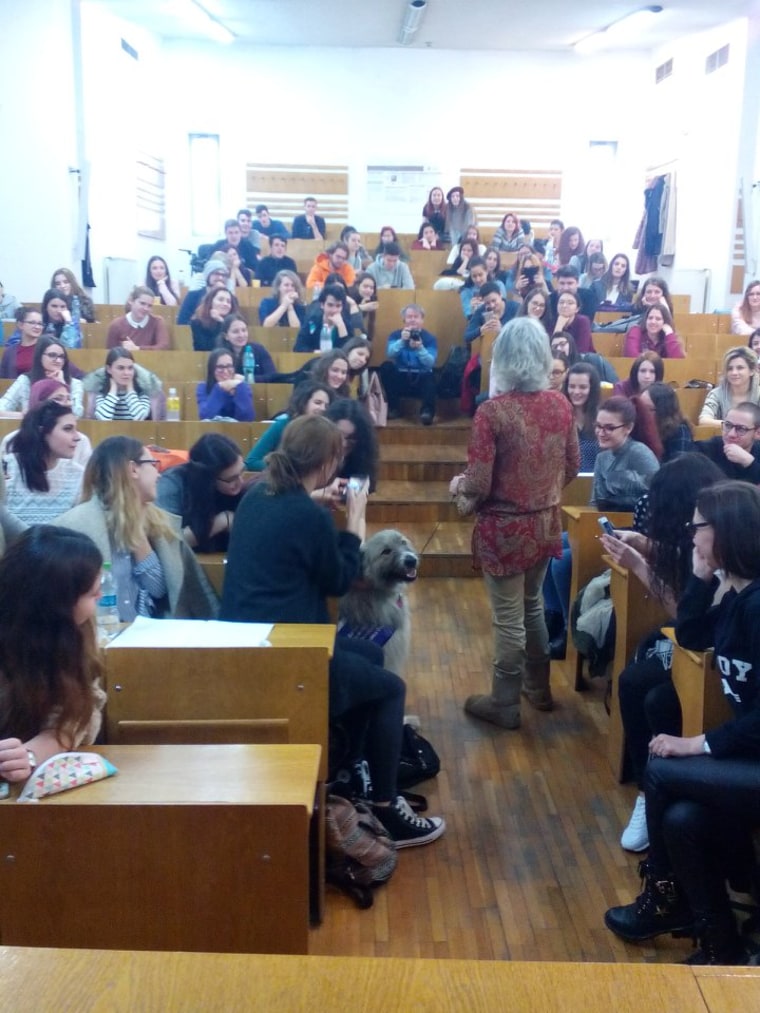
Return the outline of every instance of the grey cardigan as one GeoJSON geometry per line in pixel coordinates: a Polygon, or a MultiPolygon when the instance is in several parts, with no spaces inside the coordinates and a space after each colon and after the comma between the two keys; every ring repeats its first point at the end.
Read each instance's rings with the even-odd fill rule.
{"type": "MultiPolygon", "coordinates": [[[[181,528],[181,517],[162,511],[177,535],[175,539],[158,538],[152,545],[160,561],[167,587],[170,608],[164,618],[217,619],[219,608],[218,598],[192,551],[182,537],[181,528]]],[[[56,520],[57,524],[89,535],[98,547],[105,561],[111,561],[111,546],[104,508],[98,499],[94,498],[69,510],[56,520]]]]}

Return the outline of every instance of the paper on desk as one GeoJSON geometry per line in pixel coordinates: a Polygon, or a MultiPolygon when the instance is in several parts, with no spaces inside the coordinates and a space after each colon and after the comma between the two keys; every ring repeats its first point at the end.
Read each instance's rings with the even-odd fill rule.
{"type": "Polygon", "coordinates": [[[268,639],[274,624],[262,623],[246,623],[198,620],[154,619],[138,616],[132,624],[107,645],[107,650],[122,648],[178,648],[256,647],[269,646],[268,639]]]}

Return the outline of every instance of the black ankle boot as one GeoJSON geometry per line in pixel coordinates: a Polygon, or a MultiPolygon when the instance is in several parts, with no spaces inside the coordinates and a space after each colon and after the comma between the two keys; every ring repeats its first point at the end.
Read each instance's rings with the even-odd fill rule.
{"type": "Polygon", "coordinates": [[[648,862],[644,861],[639,864],[639,871],[645,888],[634,902],[628,905],[610,908],[605,915],[605,926],[628,943],[644,941],[666,933],[689,933],[695,929],[695,919],[671,876],[662,876],[655,873],[648,862]]]}
{"type": "Polygon", "coordinates": [[[558,636],[565,631],[565,624],[563,616],[560,611],[549,610],[545,610],[544,617],[549,641],[553,640],[558,636]]]}
{"type": "Polygon", "coordinates": [[[700,947],[682,963],[690,965],[714,965],[733,966],[747,964],[748,955],[740,939],[733,914],[730,909],[703,919],[697,924],[697,935],[700,947]]]}

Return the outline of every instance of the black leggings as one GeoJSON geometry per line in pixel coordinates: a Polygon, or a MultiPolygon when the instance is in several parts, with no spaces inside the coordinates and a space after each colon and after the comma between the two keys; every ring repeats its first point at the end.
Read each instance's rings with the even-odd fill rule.
{"type": "Polygon", "coordinates": [[[665,667],[659,656],[632,661],[619,676],[618,693],[621,718],[625,734],[626,751],[631,761],[633,775],[639,788],[643,789],[650,742],[653,735],[662,733],[681,736],[681,710],[678,696],[672,681],[670,667],[665,667]]]}
{"type": "Polygon", "coordinates": [[[650,846],[649,859],[656,873],[662,875],[673,874],[684,892],[695,916],[701,919],[728,910],[728,899],[723,881],[728,878],[735,889],[748,891],[754,879],[754,856],[750,829],[760,824],[760,760],[718,759],[706,755],[680,758],[652,758],[649,762],[645,779],[646,812],[650,846]]]}
{"type": "Polygon", "coordinates": [[[347,731],[352,746],[361,751],[368,764],[373,784],[373,793],[375,802],[386,802],[395,799],[397,792],[397,779],[401,746],[405,696],[405,683],[399,676],[383,668],[383,650],[368,641],[337,638],[330,666],[329,716],[331,721],[338,719],[347,731]]]}

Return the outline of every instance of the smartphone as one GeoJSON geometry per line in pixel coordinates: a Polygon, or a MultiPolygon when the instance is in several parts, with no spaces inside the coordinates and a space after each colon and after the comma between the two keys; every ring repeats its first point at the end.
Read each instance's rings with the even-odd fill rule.
{"type": "Polygon", "coordinates": [[[600,527],[604,533],[612,537],[616,537],[613,526],[606,516],[602,516],[598,518],[597,522],[600,527]]]}

